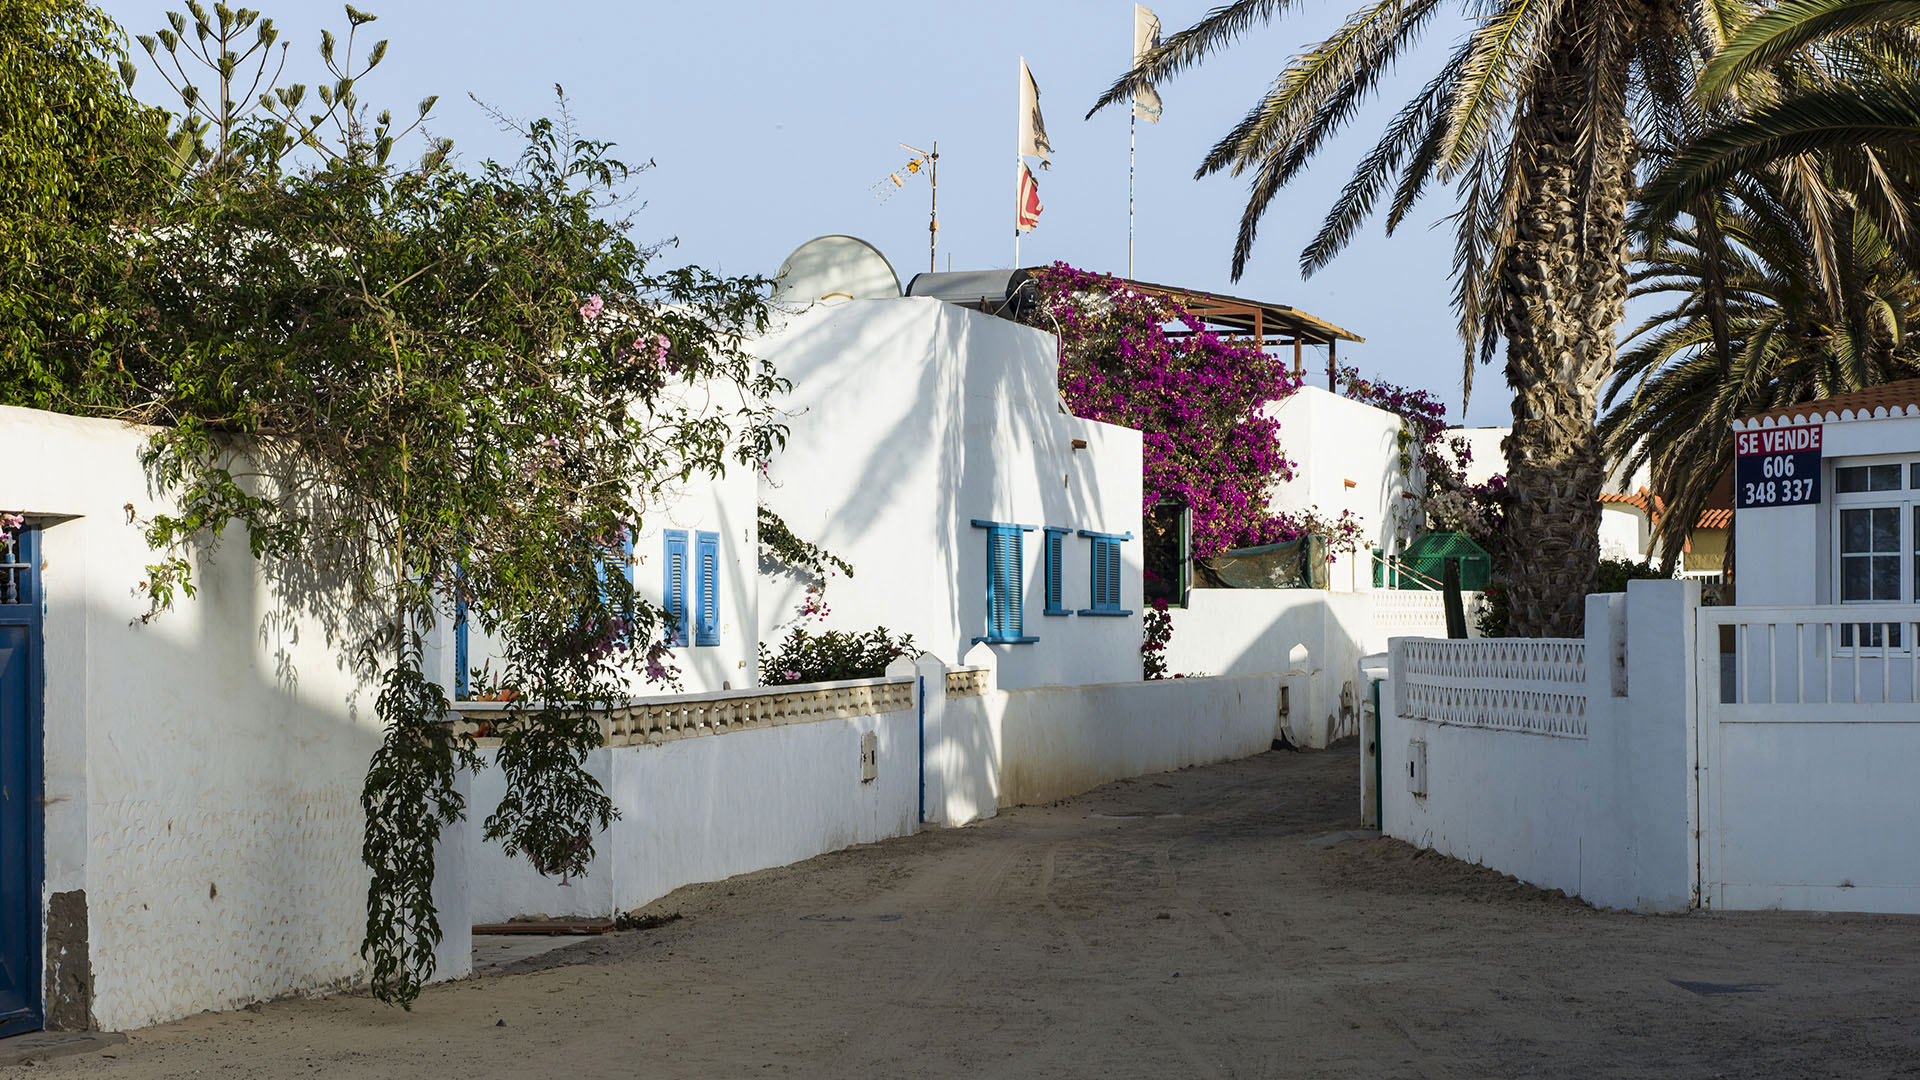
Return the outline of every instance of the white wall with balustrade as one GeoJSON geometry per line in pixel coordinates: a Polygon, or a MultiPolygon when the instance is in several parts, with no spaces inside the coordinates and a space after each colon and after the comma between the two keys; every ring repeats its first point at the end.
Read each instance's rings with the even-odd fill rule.
{"type": "Polygon", "coordinates": [[[1694,872],[1692,766],[1693,675],[1689,663],[1698,585],[1677,581],[1634,581],[1626,593],[1589,596],[1584,639],[1392,640],[1381,717],[1383,829],[1392,836],[1611,907],[1678,911],[1692,904],[1694,872]]]}

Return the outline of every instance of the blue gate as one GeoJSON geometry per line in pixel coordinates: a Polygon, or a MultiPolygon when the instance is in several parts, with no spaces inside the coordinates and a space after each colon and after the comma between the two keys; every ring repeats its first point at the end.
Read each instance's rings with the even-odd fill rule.
{"type": "Polygon", "coordinates": [[[41,701],[43,681],[40,624],[41,605],[37,579],[38,530],[22,527],[10,544],[0,535],[0,1037],[41,1029],[43,1022],[41,993],[42,765],[41,701]]]}

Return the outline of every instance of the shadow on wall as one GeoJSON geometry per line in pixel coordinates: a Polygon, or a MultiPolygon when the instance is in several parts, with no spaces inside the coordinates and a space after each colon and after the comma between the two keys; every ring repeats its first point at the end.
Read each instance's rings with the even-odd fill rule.
{"type": "Polygon", "coordinates": [[[201,558],[198,595],[146,625],[136,623],[138,566],[124,537],[136,531],[115,517],[76,517],[45,529],[48,892],[86,891],[85,940],[49,942],[90,973],[91,1000],[80,1008],[97,1027],[117,1030],[363,980],[365,968],[357,950],[365,927],[367,872],[359,859],[365,828],[359,793],[380,734],[359,715],[360,689],[344,674],[349,666],[314,621],[325,603],[296,611],[232,536],[211,561],[201,558]],[[303,680],[302,667],[340,670],[303,680]]]}
{"type": "MultiPolygon", "coordinates": [[[[834,603],[834,625],[859,631],[883,624],[955,659],[984,631],[985,534],[970,523],[977,518],[1138,533],[1138,494],[1109,492],[1097,461],[1077,455],[1071,444],[1085,424],[1060,412],[1053,336],[932,299],[849,302],[807,311],[766,346],[782,374],[794,380],[792,436],[764,488],[763,499],[801,532],[856,564],[856,586],[834,603]]],[[[1039,572],[1040,532],[1026,537],[1028,634],[1042,623],[1044,584],[1039,572]]],[[[786,582],[767,582],[769,611],[785,613],[799,600],[786,582]]],[[[1137,665],[1138,615],[1130,623],[1137,665]]],[[[1137,596],[1138,580],[1130,575],[1126,593],[1137,596]]],[[[1015,657],[1015,666],[1039,662],[1015,657]]]]}

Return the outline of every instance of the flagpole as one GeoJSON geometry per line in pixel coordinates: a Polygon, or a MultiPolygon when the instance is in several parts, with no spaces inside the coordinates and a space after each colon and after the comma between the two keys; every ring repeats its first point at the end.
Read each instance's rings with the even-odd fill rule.
{"type": "Polygon", "coordinates": [[[1014,246],[1013,269],[1018,270],[1020,266],[1020,241],[1019,216],[1021,210],[1019,188],[1019,168],[1024,162],[1022,152],[1024,148],[1021,143],[1021,120],[1020,113],[1026,68],[1023,55],[1018,60],[1019,66],[1016,75],[1016,224],[1014,236],[1014,246]]]}
{"type": "Polygon", "coordinates": [[[1135,218],[1134,200],[1135,192],[1135,134],[1137,126],[1137,116],[1130,108],[1129,115],[1129,188],[1128,275],[1131,279],[1134,275],[1134,252],[1135,218]]]}

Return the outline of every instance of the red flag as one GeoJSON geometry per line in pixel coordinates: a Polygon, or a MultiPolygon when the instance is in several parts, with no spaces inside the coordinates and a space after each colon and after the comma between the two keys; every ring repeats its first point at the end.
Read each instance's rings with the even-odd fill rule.
{"type": "Polygon", "coordinates": [[[1016,232],[1028,232],[1036,227],[1043,208],[1039,199],[1036,180],[1023,160],[1018,166],[1016,200],[1016,232]]]}

